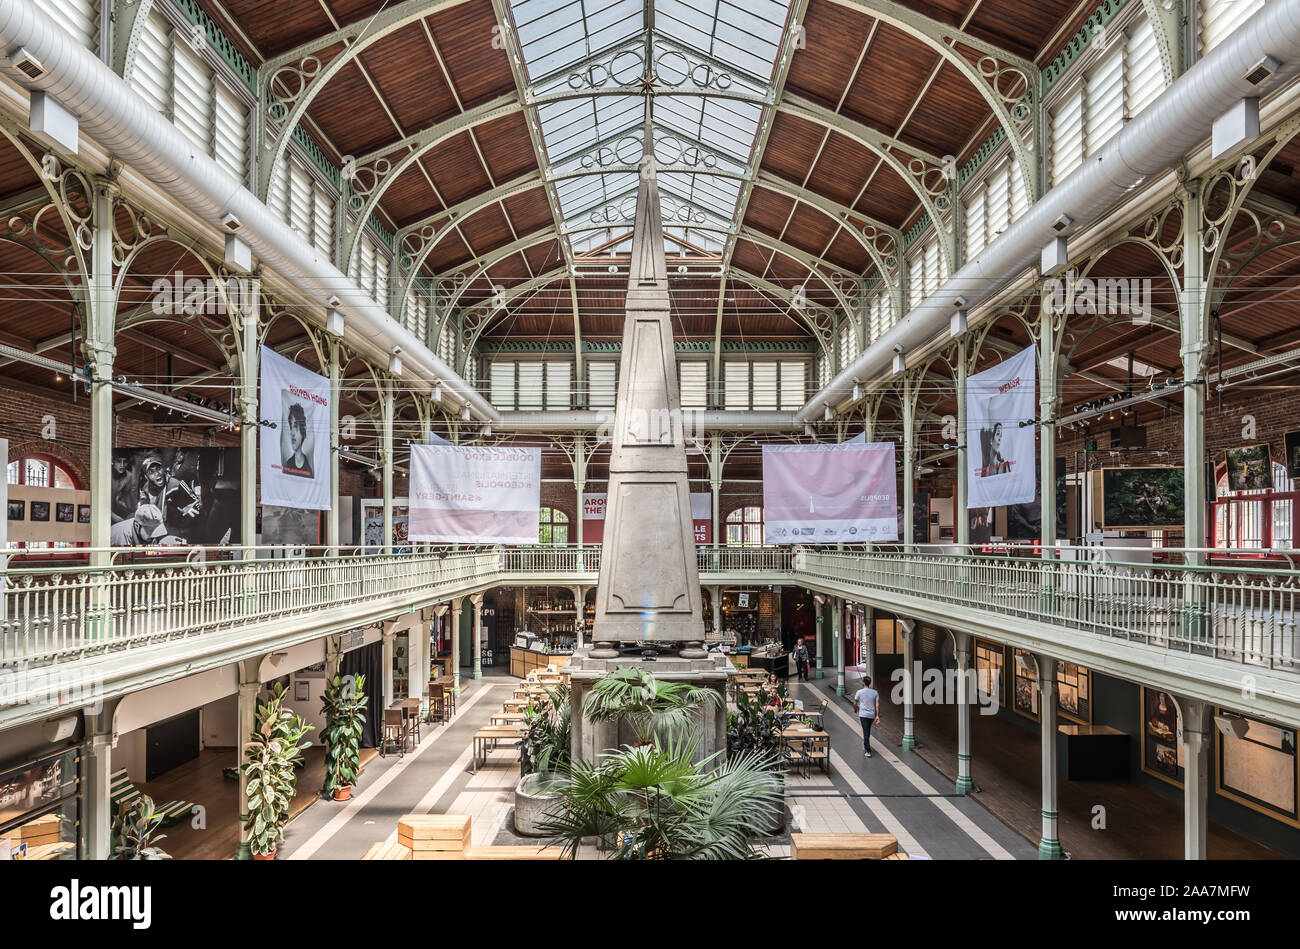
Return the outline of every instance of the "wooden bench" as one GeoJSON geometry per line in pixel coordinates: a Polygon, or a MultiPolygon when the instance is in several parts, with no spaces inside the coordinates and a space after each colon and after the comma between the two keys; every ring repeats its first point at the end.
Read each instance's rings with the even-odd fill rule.
{"type": "Polygon", "coordinates": [[[527,845],[503,845],[499,846],[479,846],[467,848],[463,858],[470,860],[558,860],[562,858],[562,848],[555,846],[542,847],[527,845]]]}
{"type": "Polygon", "coordinates": [[[361,860],[412,860],[412,854],[411,849],[397,842],[382,841],[371,845],[361,860]]]}
{"type": "Polygon", "coordinates": [[[876,860],[889,859],[898,853],[896,837],[891,834],[817,834],[795,833],[791,835],[791,859],[848,860],[876,860]]]}
{"type": "Polygon", "coordinates": [[[407,814],[398,820],[398,843],[411,850],[413,860],[463,859],[463,851],[469,848],[471,840],[471,826],[470,817],[466,815],[407,814]]]}
{"type": "Polygon", "coordinates": [[[408,814],[398,820],[398,841],[373,843],[366,852],[362,860],[518,860],[529,861],[562,859],[563,849],[557,846],[523,845],[471,846],[471,818],[466,815],[426,815],[408,814]]]}

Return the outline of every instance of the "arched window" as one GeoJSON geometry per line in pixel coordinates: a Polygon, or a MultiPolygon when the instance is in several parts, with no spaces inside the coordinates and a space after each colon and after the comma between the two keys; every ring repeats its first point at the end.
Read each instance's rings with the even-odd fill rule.
{"type": "Polygon", "coordinates": [[[1293,544],[1293,512],[1298,495],[1296,484],[1289,478],[1285,464],[1272,462],[1273,489],[1229,490],[1227,469],[1217,478],[1213,525],[1214,546],[1222,548],[1291,548],[1293,544]]]}
{"type": "Polygon", "coordinates": [[[75,478],[69,470],[49,456],[35,454],[22,457],[9,463],[7,471],[7,483],[37,487],[51,487],[65,489],[75,489],[79,487],[75,478]]]}
{"type": "Polygon", "coordinates": [[[726,546],[761,546],[763,542],[763,514],[761,506],[747,506],[733,511],[726,517],[726,546]]]}
{"type": "Polygon", "coordinates": [[[539,515],[539,541],[542,545],[565,546],[569,545],[569,516],[561,510],[545,506],[540,508],[539,515]]]}

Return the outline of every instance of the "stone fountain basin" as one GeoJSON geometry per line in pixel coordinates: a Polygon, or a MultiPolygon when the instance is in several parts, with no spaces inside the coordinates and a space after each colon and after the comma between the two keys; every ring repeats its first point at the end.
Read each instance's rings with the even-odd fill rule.
{"type": "Polygon", "coordinates": [[[523,836],[542,837],[547,835],[539,829],[539,825],[544,819],[549,808],[560,799],[558,794],[551,790],[554,785],[555,780],[552,774],[547,772],[536,772],[523,777],[518,783],[515,790],[514,825],[516,832],[523,836]]]}

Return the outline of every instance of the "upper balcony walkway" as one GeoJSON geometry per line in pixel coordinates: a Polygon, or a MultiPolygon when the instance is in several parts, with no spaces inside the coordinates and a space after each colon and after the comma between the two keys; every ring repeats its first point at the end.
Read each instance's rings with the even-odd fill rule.
{"type": "MultiPolygon", "coordinates": [[[[60,708],[85,704],[86,696],[105,698],[372,623],[503,584],[596,585],[600,547],[549,547],[470,550],[419,549],[388,554],[372,549],[250,550],[250,560],[232,559],[228,550],[111,551],[108,566],[12,560],[0,572],[0,726],[38,719],[60,708]]],[[[1061,548],[1049,559],[1020,552],[957,554],[950,548],[849,551],[780,548],[700,547],[697,552],[702,585],[794,584],[1079,664],[1095,670],[1300,726],[1300,573],[1296,569],[1139,563],[1152,552],[1111,548],[1061,548]]],[[[1186,552],[1170,551],[1164,555],[1181,562],[1186,552]]]]}

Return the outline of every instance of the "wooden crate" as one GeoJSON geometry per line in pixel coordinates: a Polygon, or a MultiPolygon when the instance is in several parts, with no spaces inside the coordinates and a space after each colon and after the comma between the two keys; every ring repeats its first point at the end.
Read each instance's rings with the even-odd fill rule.
{"type": "Polygon", "coordinates": [[[11,830],[6,833],[15,848],[26,842],[30,848],[51,844],[59,843],[61,839],[60,828],[60,817],[56,814],[47,814],[29,821],[22,825],[11,830]]]}
{"type": "Polygon", "coordinates": [[[412,851],[401,843],[383,841],[372,844],[361,860],[412,860],[412,851]]]}
{"type": "Polygon", "coordinates": [[[440,859],[462,859],[465,850],[469,848],[471,837],[471,821],[468,815],[407,814],[398,820],[398,842],[412,851],[412,860],[440,859]]]}
{"type": "Polygon", "coordinates": [[[791,835],[791,859],[877,860],[886,859],[897,853],[897,841],[893,834],[806,834],[796,833],[791,835]]]}

